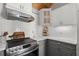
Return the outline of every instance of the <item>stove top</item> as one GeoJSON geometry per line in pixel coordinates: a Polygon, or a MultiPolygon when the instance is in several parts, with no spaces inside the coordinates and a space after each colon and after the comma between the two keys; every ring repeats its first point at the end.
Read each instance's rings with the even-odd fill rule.
{"type": "Polygon", "coordinates": [[[7,45],[8,47],[7,48],[15,47],[21,45],[28,44],[35,41],[36,43],[36,40],[24,38],[24,40],[18,41],[11,40],[7,40],[7,45]]]}
{"type": "Polygon", "coordinates": [[[23,38],[25,39],[20,41],[8,40],[7,43],[7,50],[6,48],[5,53],[7,55],[11,55],[9,56],[14,55],[22,54],[22,53],[30,51],[36,48],[37,46],[37,41],[32,39],[27,38],[23,38]]]}

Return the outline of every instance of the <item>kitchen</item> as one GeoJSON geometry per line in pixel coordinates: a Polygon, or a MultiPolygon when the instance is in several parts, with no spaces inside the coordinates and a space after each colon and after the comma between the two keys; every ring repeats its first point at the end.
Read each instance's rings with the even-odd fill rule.
{"type": "Polygon", "coordinates": [[[75,3],[0,3],[0,56],[75,56],[79,55],[79,54],[78,50],[79,51],[77,47],[79,46],[77,38],[77,23],[79,7],[79,4],[75,3]]]}

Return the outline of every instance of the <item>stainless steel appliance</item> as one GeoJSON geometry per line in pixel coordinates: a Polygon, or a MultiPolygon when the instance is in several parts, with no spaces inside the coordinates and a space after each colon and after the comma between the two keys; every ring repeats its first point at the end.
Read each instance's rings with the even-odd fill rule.
{"type": "Polygon", "coordinates": [[[28,14],[15,10],[8,8],[7,9],[5,2],[3,5],[3,9],[1,15],[2,17],[8,20],[16,20],[26,22],[30,22],[34,21],[34,17],[32,15],[28,14]]]}
{"type": "Polygon", "coordinates": [[[5,56],[38,56],[38,45],[36,40],[28,39],[26,39],[22,41],[13,41],[11,40],[7,41],[8,47],[4,52],[5,56]]]}

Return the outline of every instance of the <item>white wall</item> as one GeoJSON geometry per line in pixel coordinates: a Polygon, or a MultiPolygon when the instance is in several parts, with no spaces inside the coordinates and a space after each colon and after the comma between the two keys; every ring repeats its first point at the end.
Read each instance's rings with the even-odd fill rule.
{"type": "Polygon", "coordinates": [[[3,6],[1,2],[0,4],[0,33],[6,31],[8,31],[12,32],[11,31],[13,28],[12,29],[13,23],[12,21],[9,21],[1,17],[1,12],[3,7],[1,6],[3,6]]]}
{"type": "MultiPolygon", "coordinates": [[[[49,36],[47,37],[46,38],[54,39],[55,40],[66,42],[74,44],[77,44],[77,26],[76,28],[77,21],[76,8],[76,4],[69,4],[65,5],[57,9],[53,10],[52,11],[52,20],[51,18],[52,22],[51,20],[52,26],[49,27],[49,36]],[[64,22],[63,23],[63,25],[66,25],[73,24],[70,26],[75,25],[73,28],[74,28],[71,32],[63,33],[65,32],[61,33],[54,30],[55,25],[56,26],[59,26],[60,25],[60,21],[64,22]]],[[[38,35],[39,41],[41,38],[45,38],[45,37],[42,36],[42,26],[40,26],[39,25],[38,29],[37,33],[38,31],[38,35]]]]}
{"type": "Polygon", "coordinates": [[[57,9],[53,10],[52,11],[52,25],[54,26],[59,25],[61,21],[63,21],[61,22],[65,25],[66,24],[76,24],[77,20],[75,19],[77,19],[76,12],[76,8],[77,10],[76,5],[75,3],[69,3],[71,4],[67,4],[57,9]]]}
{"type": "Polygon", "coordinates": [[[78,10],[77,8],[77,46],[76,49],[77,47],[76,52],[78,57],[79,55],[79,2],[77,5],[78,10]]]}
{"type": "MultiPolygon", "coordinates": [[[[1,17],[1,14],[0,17],[0,33],[3,32],[8,31],[10,36],[11,35],[14,34],[12,33],[16,31],[16,28],[20,28],[21,29],[17,31],[24,31],[26,36],[26,37],[30,37],[28,36],[32,37],[36,35],[36,23],[37,15],[32,13],[32,10],[29,10],[31,15],[33,16],[35,20],[32,22],[28,23],[24,22],[16,21],[7,20],[1,17]]],[[[0,2],[0,14],[2,10],[2,4],[0,2]]],[[[30,5],[27,7],[31,7],[32,6],[30,5]]],[[[28,10],[27,8],[26,12],[28,10]]],[[[32,9],[33,8],[31,8],[31,9],[32,9]]]]}
{"type": "MultiPolygon", "coordinates": [[[[63,37],[64,39],[64,41],[70,41],[68,42],[77,44],[77,25],[76,27],[77,23],[77,11],[76,4],[68,4],[64,6],[57,9],[53,11],[52,12],[53,16],[52,17],[52,25],[55,26],[60,25],[60,21],[61,23],[62,21],[63,25],[67,25],[71,24],[71,26],[74,25],[76,25],[72,28],[74,28],[72,31],[68,32],[64,33],[66,32],[61,33],[63,32],[58,32],[53,29],[53,26],[51,30],[50,28],[50,35],[54,37],[63,37]],[[65,39],[65,38],[69,38],[70,39],[65,39]]],[[[62,39],[61,41],[63,41],[62,39]]]]}
{"type": "MultiPolygon", "coordinates": [[[[58,36],[65,37],[76,37],[77,35],[77,26],[76,28],[77,22],[77,11],[76,4],[68,4],[64,6],[57,9],[53,11],[52,12],[53,16],[52,17],[52,26],[54,26],[50,28],[50,34],[53,36],[55,36],[58,37],[56,36],[60,37],[58,36]],[[63,24],[64,25],[70,25],[68,24],[72,25],[70,26],[75,25],[73,31],[72,32],[64,33],[60,33],[54,30],[53,27],[57,26],[58,25],[59,27],[60,23],[61,21],[63,24]]],[[[75,38],[75,40],[76,40],[76,39],[75,38]]]]}

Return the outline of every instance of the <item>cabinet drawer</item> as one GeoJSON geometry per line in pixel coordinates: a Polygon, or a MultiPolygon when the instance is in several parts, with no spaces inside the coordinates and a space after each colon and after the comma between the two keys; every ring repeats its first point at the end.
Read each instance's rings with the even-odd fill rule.
{"type": "Polygon", "coordinates": [[[48,44],[59,46],[59,45],[65,48],[74,49],[76,49],[76,45],[63,42],[53,40],[49,39],[47,39],[48,44]]]}
{"type": "Polygon", "coordinates": [[[76,49],[76,45],[65,43],[61,43],[61,46],[64,48],[72,49],[76,49]]]}
{"type": "Polygon", "coordinates": [[[53,40],[47,39],[47,42],[49,45],[53,45],[58,46],[62,43],[61,42],[53,40]]]}

